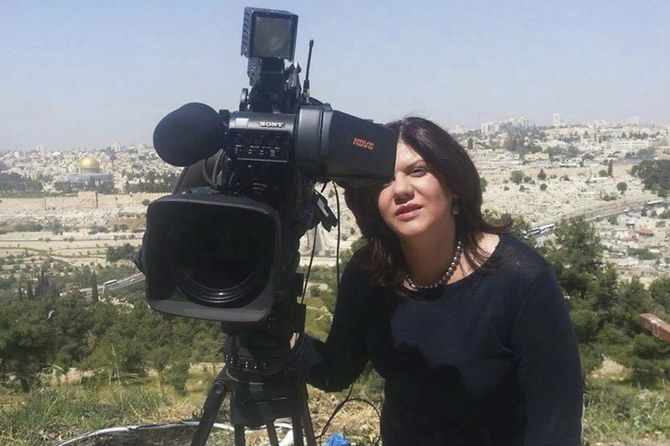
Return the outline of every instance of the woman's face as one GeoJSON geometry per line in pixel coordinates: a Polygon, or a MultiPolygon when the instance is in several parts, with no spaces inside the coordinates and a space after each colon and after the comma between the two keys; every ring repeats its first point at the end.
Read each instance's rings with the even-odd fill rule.
{"type": "Polygon", "coordinates": [[[396,160],[393,180],[385,185],[378,196],[377,204],[382,218],[389,227],[400,239],[409,240],[413,237],[431,235],[439,236],[454,223],[452,212],[453,194],[440,181],[421,156],[401,140],[397,145],[396,160]]]}

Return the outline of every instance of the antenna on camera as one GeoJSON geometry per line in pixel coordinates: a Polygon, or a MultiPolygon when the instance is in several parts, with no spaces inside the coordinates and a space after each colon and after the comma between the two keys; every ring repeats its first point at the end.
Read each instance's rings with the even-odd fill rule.
{"type": "Polygon", "coordinates": [[[303,98],[307,104],[309,103],[310,95],[310,86],[309,75],[311,62],[312,52],[314,44],[314,40],[310,38],[309,45],[307,64],[305,79],[303,83],[303,98]]]}

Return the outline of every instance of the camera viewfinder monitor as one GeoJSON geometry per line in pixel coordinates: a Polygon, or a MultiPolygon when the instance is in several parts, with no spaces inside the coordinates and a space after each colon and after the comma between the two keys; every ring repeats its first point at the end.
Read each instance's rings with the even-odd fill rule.
{"type": "Polygon", "coordinates": [[[278,58],[292,61],[294,57],[297,31],[298,16],[289,12],[254,8],[245,8],[245,15],[242,44],[242,55],[250,58],[254,57],[261,58],[278,58]]]}

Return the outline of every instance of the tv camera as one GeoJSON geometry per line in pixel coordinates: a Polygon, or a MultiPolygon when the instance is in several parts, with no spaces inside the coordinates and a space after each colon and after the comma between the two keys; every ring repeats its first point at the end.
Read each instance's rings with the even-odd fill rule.
{"type": "Polygon", "coordinates": [[[154,147],[161,159],[183,169],[172,194],[151,202],[147,211],[147,228],[138,264],[146,276],[146,299],[153,309],[175,315],[221,321],[224,332],[229,335],[224,349],[226,366],[216,380],[204,406],[204,414],[192,444],[204,444],[226,392],[231,391],[232,421],[235,426],[267,424],[279,416],[307,415],[304,386],[286,385],[285,369],[292,334],[304,330],[305,308],[296,302],[303,285],[303,275],[297,274],[299,241],[306,231],[321,223],[327,230],[338,223],[315,184],[333,180],[345,187],[369,187],[389,180],[394,169],[396,138],[393,132],[381,125],[340,112],[310,96],[309,71],[313,44],[310,40],[307,71],[302,89],[299,80],[300,67],[294,60],[298,16],[289,12],[245,7],[241,51],[248,59],[249,89],[243,88],[238,111],[216,110],[202,103],[189,103],[165,116],[154,129],[154,147]]]}

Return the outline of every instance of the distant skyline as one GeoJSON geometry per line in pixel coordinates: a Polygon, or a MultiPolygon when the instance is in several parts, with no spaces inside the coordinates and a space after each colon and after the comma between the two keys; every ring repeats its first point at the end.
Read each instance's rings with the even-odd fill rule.
{"type": "Polygon", "coordinates": [[[568,123],[600,119],[619,123],[638,115],[641,124],[670,122],[670,1],[574,1],[552,2],[522,1],[372,1],[368,2],[304,0],[271,1],[203,0],[194,3],[183,0],[150,1],[110,0],[7,0],[0,3],[0,151],[30,149],[45,144],[48,149],[103,148],[117,142],[124,144],[152,143],[153,128],[164,115],[187,102],[204,102],[215,108],[236,109],[241,88],[248,86],[246,59],[240,56],[240,41],[244,6],[255,6],[287,10],[299,15],[297,60],[305,69],[309,39],[316,39],[310,75],[313,96],[345,112],[384,123],[411,113],[428,117],[447,127],[477,128],[481,123],[523,116],[536,125],[550,125],[556,112],[568,123]]]}

